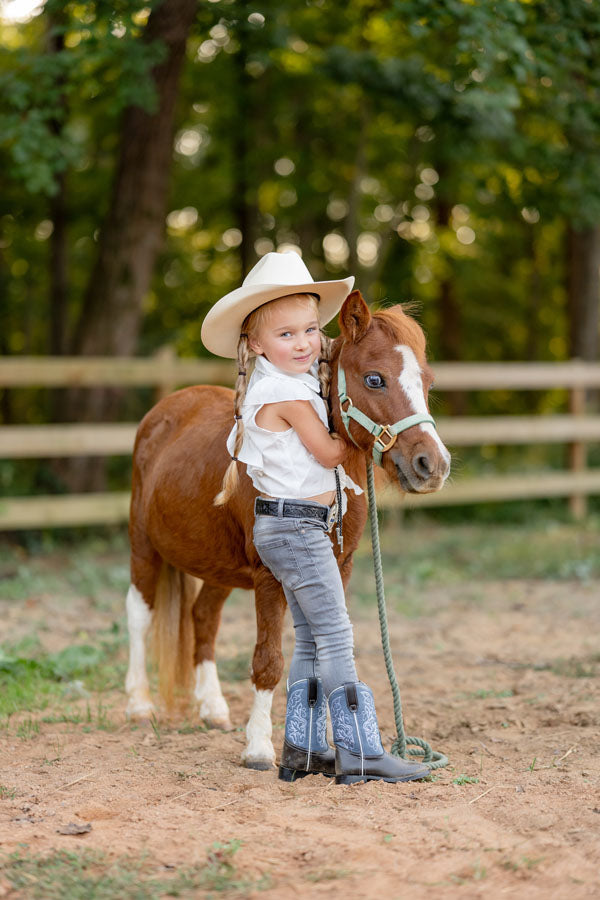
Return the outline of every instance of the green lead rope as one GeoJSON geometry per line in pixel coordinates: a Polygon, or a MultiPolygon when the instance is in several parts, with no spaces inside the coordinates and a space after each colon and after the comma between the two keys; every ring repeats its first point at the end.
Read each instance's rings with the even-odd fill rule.
{"type": "Polygon", "coordinates": [[[448,765],[448,758],[439,752],[433,751],[429,743],[422,738],[405,736],[401,698],[391,653],[384,590],[384,586],[374,481],[373,464],[370,458],[367,462],[367,478],[369,513],[375,580],[383,652],[393,697],[394,712],[397,735],[391,749],[391,754],[405,758],[409,755],[422,757],[421,761],[433,770],[448,765]]]}

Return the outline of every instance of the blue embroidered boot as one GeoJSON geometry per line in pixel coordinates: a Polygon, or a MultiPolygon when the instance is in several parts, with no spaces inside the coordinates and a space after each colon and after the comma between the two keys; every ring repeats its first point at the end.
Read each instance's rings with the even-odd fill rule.
{"type": "Polygon", "coordinates": [[[285,781],[292,781],[310,774],[321,774],[331,777],[335,776],[335,755],[326,738],[327,708],[321,680],[315,677],[311,677],[294,682],[288,689],[284,744],[279,767],[279,778],[285,781]]]}
{"type": "Polygon", "coordinates": [[[379,780],[390,782],[404,782],[426,778],[431,772],[426,765],[408,761],[384,752],[381,741],[372,692],[368,686],[361,682],[344,684],[332,692],[328,697],[336,752],[335,770],[337,784],[349,784],[362,781],[379,780]]]}

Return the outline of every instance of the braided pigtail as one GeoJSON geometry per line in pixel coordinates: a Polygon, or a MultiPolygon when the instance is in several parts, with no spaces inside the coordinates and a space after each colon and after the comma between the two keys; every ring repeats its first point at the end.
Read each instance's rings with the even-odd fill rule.
{"type": "Polygon", "coordinates": [[[330,428],[332,419],[330,395],[331,370],[330,365],[332,341],[322,330],[320,334],[321,342],[321,351],[319,361],[318,372],[317,372],[321,390],[321,394],[325,401],[328,413],[329,424],[330,428]]]}
{"type": "Polygon", "coordinates": [[[331,374],[330,364],[332,340],[325,334],[321,331],[321,353],[319,358],[318,377],[320,384],[322,397],[326,399],[329,397],[331,374]]]}
{"type": "Polygon", "coordinates": [[[247,368],[249,357],[249,346],[247,333],[241,332],[237,350],[238,370],[238,376],[236,381],[234,406],[237,428],[233,456],[223,478],[221,490],[214,500],[214,506],[222,506],[227,503],[237,488],[239,477],[237,467],[237,458],[242,447],[244,435],[244,427],[242,417],[242,410],[247,388],[247,368]]]}

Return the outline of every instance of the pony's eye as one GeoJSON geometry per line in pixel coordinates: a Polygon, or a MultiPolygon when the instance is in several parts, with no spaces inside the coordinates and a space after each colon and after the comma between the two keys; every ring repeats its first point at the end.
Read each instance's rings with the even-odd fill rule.
{"type": "Polygon", "coordinates": [[[364,382],[366,386],[372,389],[377,389],[385,387],[385,381],[381,374],[374,372],[368,374],[364,376],[364,382]]]}

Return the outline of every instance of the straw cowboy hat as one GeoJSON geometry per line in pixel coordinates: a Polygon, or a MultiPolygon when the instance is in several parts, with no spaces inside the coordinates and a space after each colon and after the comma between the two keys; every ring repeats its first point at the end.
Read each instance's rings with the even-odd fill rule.
{"type": "Polygon", "coordinates": [[[319,299],[319,319],[322,327],[336,315],[353,286],[355,277],[332,281],[314,282],[301,257],[293,251],[279,253],[271,252],[264,255],[248,273],[241,286],[221,298],[210,310],[204,320],[201,331],[201,340],[210,352],[221,357],[235,358],[243,322],[252,311],[267,302],[290,294],[309,293],[317,295],[319,299]]]}

